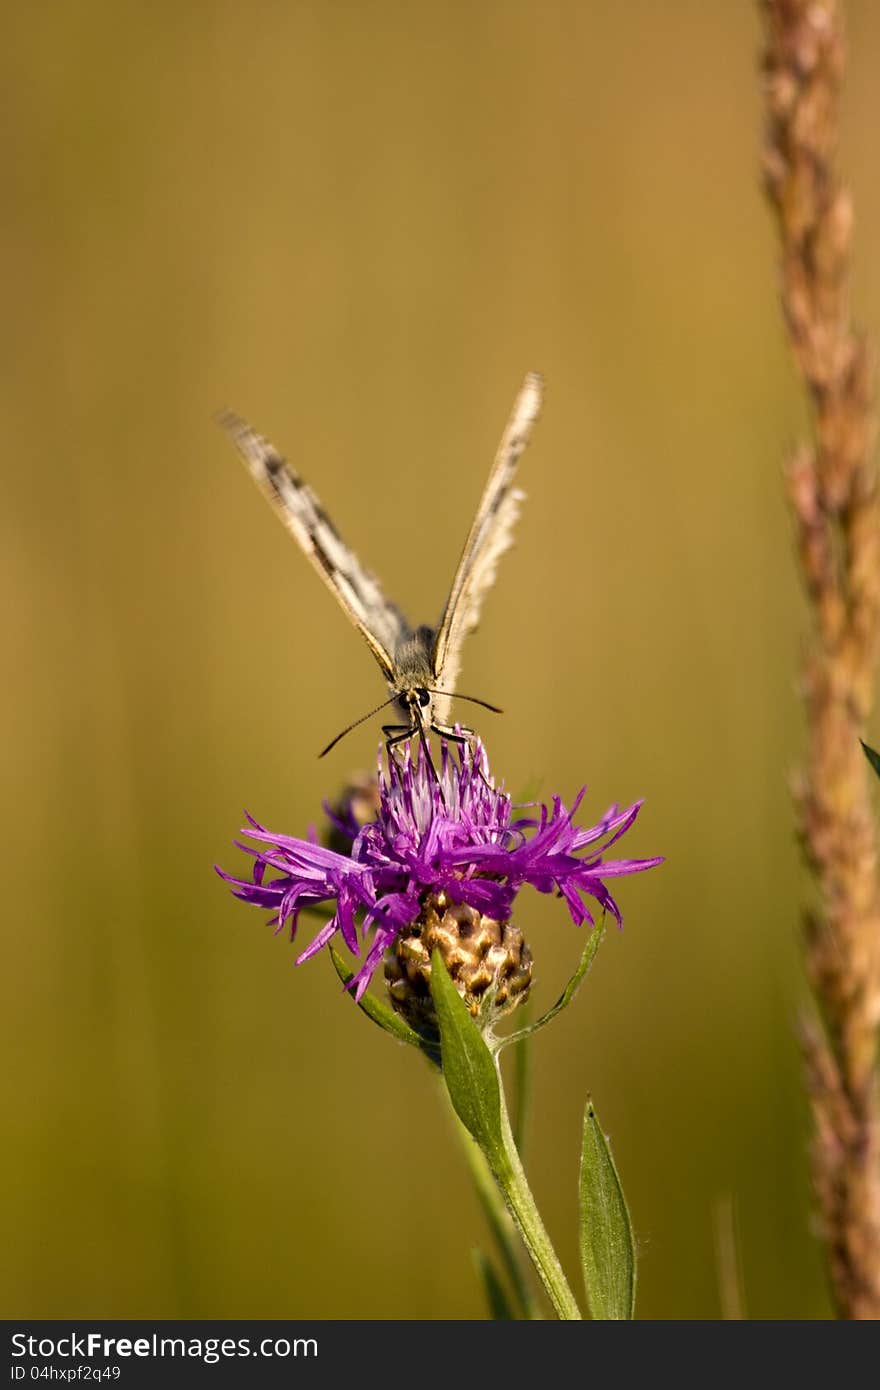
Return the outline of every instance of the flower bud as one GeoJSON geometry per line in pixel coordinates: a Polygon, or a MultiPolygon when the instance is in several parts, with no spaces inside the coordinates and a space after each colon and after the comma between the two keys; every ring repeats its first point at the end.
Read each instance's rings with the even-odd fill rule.
{"type": "Polygon", "coordinates": [[[417,922],[394,941],[385,954],[384,972],[393,1008],[420,1033],[437,1036],[438,1026],[430,989],[432,952],[438,949],[452,981],[473,1016],[483,1028],[527,1000],[532,978],[532,956],[520,930],[510,921],[500,922],[463,903],[450,903],[445,892],[428,894],[417,922]]]}

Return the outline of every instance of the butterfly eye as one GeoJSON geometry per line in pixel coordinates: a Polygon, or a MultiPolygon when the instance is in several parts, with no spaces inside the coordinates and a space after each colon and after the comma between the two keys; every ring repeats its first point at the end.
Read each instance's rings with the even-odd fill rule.
{"type": "Polygon", "coordinates": [[[430,695],[427,689],[421,688],[417,690],[417,692],[419,703],[422,708],[426,707],[430,701],[430,695]]]}

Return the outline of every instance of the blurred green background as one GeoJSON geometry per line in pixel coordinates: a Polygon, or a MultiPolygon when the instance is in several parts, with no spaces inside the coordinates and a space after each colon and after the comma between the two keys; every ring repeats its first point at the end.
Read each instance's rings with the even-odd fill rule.
{"type": "MultiPolygon", "coordinates": [[[[293,969],[293,950],[225,892],[211,865],[242,866],[230,843],[246,807],[272,828],[301,834],[354,768],[373,765],[379,727],[362,727],[321,764],[316,750],[383,693],[372,659],[251,485],[211,415],[231,405],[267,433],[314,483],[344,532],[418,622],[437,616],[499,435],[524,371],[544,371],[547,405],[521,473],[530,500],[465,665],[462,687],[505,705],[504,719],[483,718],[494,769],[511,786],[570,796],[586,780],[588,815],[643,795],[647,803],[624,852],[669,856],[663,868],[619,885],[626,928],[608,937],[584,993],[536,1046],[535,1128],[528,1165],[543,1214],[574,1279],[577,1140],[588,1091],[611,1135],[641,1243],[640,1316],[719,1317],[718,1212],[734,1205],[747,1314],[756,1317],[825,1317],[829,1308],[809,1211],[807,1123],[794,1030],[805,993],[797,952],[800,871],[786,786],[803,742],[795,675],[804,624],[779,468],[805,417],[777,312],[774,232],[758,186],[760,21],[752,5],[575,0],[480,3],[87,3],[9,7],[5,35],[2,595],[7,669],[0,693],[6,815],[3,1186],[6,1202],[5,1316],[482,1317],[469,1255],[482,1223],[438,1096],[420,1060],[369,1025],[340,993],[326,959],[293,969]]],[[[880,327],[880,206],[875,147],[880,11],[851,2],[843,162],[856,196],[859,317],[880,327]]],[[[582,943],[560,903],[531,894],[519,911],[537,962],[540,1003],[552,1000],[582,943]]]]}

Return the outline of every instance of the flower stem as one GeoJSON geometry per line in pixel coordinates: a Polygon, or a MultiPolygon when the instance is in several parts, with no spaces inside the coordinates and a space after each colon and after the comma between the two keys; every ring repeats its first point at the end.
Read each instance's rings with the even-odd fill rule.
{"type": "Polygon", "coordinates": [[[500,1084],[503,1151],[491,1160],[494,1175],[536,1270],[558,1317],[563,1320],[581,1320],[582,1316],[538,1211],[513,1139],[502,1083],[500,1084]]]}
{"type": "Polygon", "coordinates": [[[517,1239],[517,1230],[494,1174],[482,1150],[456,1116],[456,1127],[480,1203],[493,1237],[521,1316],[526,1320],[538,1319],[541,1315],[535,1305],[534,1297],[528,1286],[522,1267],[522,1247],[517,1239]]]}

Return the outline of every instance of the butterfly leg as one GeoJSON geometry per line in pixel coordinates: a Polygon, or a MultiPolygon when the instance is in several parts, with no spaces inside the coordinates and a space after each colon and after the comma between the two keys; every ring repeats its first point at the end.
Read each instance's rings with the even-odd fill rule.
{"type": "Polygon", "coordinates": [[[435,767],[427,738],[427,729],[417,713],[411,726],[397,725],[382,725],[382,731],[386,739],[386,748],[389,752],[398,745],[408,740],[416,733],[421,736],[424,753],[431,774],[441,791],[441,799],[445,806],[445,798],[442,791],[442,786],[435,767]]]}
{"type": "MultiPolygon", "coordinates": [[[[442,725],[434,721],[431,729],[446,740],[454,742],[469,749],[473,762],[475,755],[477,737],[476,732],[469,728],[460,726],[456,729],[446,725],[442,725]]],[[[495,789],[486,777],[481,761],[479,768],[479,774],[484,783],[491,790],[495,789]]]]}
{"type": "Polygon", "coordinates": [[[439,786],[439,781],[426,738],[426,730],[421,721],[414,720],[413,725],[386,725],[381,727],[386,739],[386,748],[390,755],[393,749],[399,745],[409,741],[416,733],[421,735],[426,759],[432,775],[439,786]]]}
{"type": "Polygon", "coordinates": [[[390,752],[393,748],[409,739],[416,731],[416,725],[382,725],[382,731],[386,741],[386,749],[390,752]]]}
{"type": "Polygon", "coordinates": [[[476,732],[469,728],[459,726],[460,732],[450,726],[435,722],[430,727],[442,738],[473,749],[476,738],[476,732]]]}

